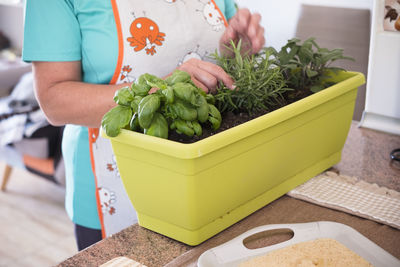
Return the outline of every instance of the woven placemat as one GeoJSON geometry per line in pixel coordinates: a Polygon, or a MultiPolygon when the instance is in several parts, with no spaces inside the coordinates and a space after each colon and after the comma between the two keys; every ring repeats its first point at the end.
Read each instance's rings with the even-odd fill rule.
{"type": "Polygon", "coordinates": [[[365,218],[400,229],[400,193],[384,187],[380,187],[376,184],[371,184],[353,177],[343,175],[339,175],[334,172],[328,171],[311,179],[307,182],[299,186],[287,193],[289,196],[316,204],[322,206],[338,210],[365,218]]]}

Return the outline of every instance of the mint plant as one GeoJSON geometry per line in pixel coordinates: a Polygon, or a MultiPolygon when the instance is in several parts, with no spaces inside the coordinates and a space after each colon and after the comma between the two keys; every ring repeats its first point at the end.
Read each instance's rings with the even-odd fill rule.
{"type": "Polygon", "coordinates": [[[295,38],[287,41],[289,42],[278,52],[272,47],[268,48],[274,58],[274,64],[280,67],[289,88],[293,88],[296,91],[310,90],[313,94],[333,85],[324,81],[330,77],[328,72],[337,72],[345,69],[331,66],[331,64],[337,60],[345,59],[354,61],[354,58],[343,56],[343,49],[336,49],[330,50],[326,48],[322,48],[315,42],[315,38],[309,38],[301,44],[301,40],[295,38]]]}

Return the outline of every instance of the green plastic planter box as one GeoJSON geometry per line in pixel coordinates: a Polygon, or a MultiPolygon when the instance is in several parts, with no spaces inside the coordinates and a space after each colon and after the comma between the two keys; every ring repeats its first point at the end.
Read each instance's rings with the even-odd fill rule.
{"type": "Polygon", "coordinates": [[[337,84],[315,94],[265,115],[192,144],[185,144],[124,130],[116,137],[110,138],[121,177],[127,192],[138,215],[139,225],[190,245],[197,245],[257,210],[340,161],[341,153],[351,124],[358,87],[365,82],[363,74],[354,72],[341,72],[333,79],[337,84]]]}

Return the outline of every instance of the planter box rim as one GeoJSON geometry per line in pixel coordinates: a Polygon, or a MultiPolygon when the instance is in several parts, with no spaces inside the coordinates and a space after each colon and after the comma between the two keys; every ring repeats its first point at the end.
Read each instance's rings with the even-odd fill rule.
{"type": "Polygon", "coordinates": [[[100,130],[102,136],[111,139],[115,142],[128,143],[133,146],[160,153],[173,157],[181,159],[191,159],[200,157],[255,134],[269,127],[273,126],[299,114],[311,109],[347,92],[365,82],[365,77],[361,72],[342,71],[335,77],[344,76],[343,80],[319,92],[302,99],[254,119],[198,141],[194,143],[187,144],[143,134],[124,129],[122,129],[120,134],[115,137],[108,137],[102,127],[100,130]],[[248,128],[245,134],[243,134],[243,127],[248,128]],[[236,132],[241,134],[235,134],[236,132]]]}

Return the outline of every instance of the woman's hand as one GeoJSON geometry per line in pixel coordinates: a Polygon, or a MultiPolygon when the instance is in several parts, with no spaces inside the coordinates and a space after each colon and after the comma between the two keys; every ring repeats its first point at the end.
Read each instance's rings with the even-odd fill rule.
{"type": "Polygon", "coordinates": [[[202,89],[207,93],[209,92],[214,93],[218,84],[218,81],[222,81],[229,89],[234,89],[234,82],[232,78],[219,66],[212,63],[193,58],[183,63],[178,69],[185,71],[191,75],[191,78],[195,85],[202,89]]]}
{"type": "Polygon", "coordinates": [[[232,39],[236,44],[241,38],[242,42],[242,51],[245,53],[254,54],[260,51],[260,49],[264,46],[265,42],[264,33],[264,28],[260,24],[261,19],[261,15],[257,13],[251,14],[248,9],[239,9],[235,15],[229,21],[228,27],[226,29],[220,40],[220,51],[224,54],[230,56],[233,54],[226,46],[229,46],[232,39]]]}
{"type": "MultiPolygon", "coordinates": [[[[212,63],[193,58],[180,65],[177,69],[187,72],[191,75],[191,79],[196,86],[200,88],[207,93],[215,93],[218,81],[222,81],[228,88],[233,89],[235,88],[233,79],[219,66],[212,63]]],[[[148,92],[151,94],[158,90],[158,88],[153,88],[148,92]]],[[[165,77],[164,78],[168,77],[169,75],[165,77]]]]}

